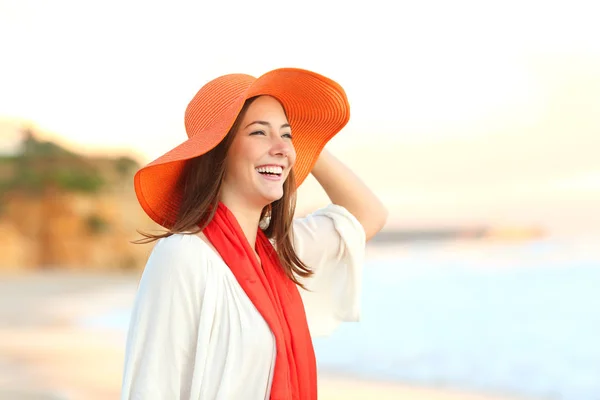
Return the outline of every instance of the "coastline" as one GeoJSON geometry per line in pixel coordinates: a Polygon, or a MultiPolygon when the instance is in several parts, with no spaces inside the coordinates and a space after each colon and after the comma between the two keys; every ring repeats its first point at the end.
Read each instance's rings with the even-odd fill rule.
{"type": "MultiPolygon", "coordinates": [[[[125,334],[121,331],[81,326],[81,321],[131,304],[137,283],[137,275],[91,274],[68,272],[35,273],[2,275],[0,283],[0,390],[0,398],[20,399],[89,400],[118,398],[120,390],[125,334]]],[[[465,392],[457,390],[421,387],[400,383],[362,379],[323,371],[319,376],[319,398],[325,400],[357,399],[458,400],[514,400],[518,398],[465,392]]]]}

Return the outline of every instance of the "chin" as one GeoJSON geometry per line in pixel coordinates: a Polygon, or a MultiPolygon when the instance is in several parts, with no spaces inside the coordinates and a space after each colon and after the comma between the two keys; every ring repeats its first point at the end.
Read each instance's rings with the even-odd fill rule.
{"type": "Polygon", "coordinates": [[[267,204],[269,204],[281,199],[283,196],[283,192],[279,194],[272,194],[265,196],[264,197],[267,202],[267,204]]]}
{"type": "Polygon", "coordinates": [[[273,202],[279,200],[283,197],[283,191],[282,189],[277,191],[272,190],[266,191],[260,191],[259,195],[262,200],[263,203],[265,203],[265,206],[272,203],[273,202]]]}

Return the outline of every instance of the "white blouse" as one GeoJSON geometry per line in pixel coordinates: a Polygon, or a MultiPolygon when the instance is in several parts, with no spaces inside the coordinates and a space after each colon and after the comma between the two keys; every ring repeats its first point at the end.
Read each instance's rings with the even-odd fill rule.
{"type": "MultiPolygon", "coordinates": [[[[132,312],[127,339],[121,399],[179,399],[183,400],[226,399],[263,400],[269,397],[276,350],[274,337],[266,323],[219,255],[198,236],[177,234],[158,241],[149,258],[140,281],[132,312]]],[[[365,243],[365,233],[360,223],[343,207],[331,204],[303,218],[295,219],[293,225],[294,247],[298,257],[314,271],[314,275],[301,281],[310,291],[299,288],[304,304],[312,336],[329,335],[341,321],[355,321],[359,320],[361,280],[365,243]]]]}

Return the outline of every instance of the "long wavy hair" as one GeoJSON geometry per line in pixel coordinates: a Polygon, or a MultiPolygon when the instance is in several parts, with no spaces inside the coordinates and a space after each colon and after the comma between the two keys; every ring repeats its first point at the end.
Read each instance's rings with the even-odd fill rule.
{"type": "MultiPolygon", "coordinates": [[[[137,230],[144,238],[132,242],[138,244],[148,243],[177,234],[198,234],[207,226],[215,215],[216,209],[213,205],[217,204],[225,172],[225,161],[235,135],[248,108],[257,97],[253,97],[247,100],[227,135],[216,147],[203,155],[191,159],[186,162],[177,184],[182,196],[175,224],[165,232],[158,234],[151,234],[137,230]]],[[[298,276],[305,278],[312,274],[310,268],[302,262],[294,251],[292,226],[296,203],[296,183],[292,169],[283,185],[283,197],[264,207],[261,213],[261,221],[269,221],[268,226],[263,229],[266,236],[273,242],[283,269],[287,276],[298,285],[303,286],[298,280],[298,276]]]]}

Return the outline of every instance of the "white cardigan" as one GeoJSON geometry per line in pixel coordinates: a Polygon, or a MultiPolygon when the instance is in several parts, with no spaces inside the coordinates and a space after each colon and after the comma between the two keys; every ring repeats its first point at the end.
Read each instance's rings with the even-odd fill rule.
{"type": "MultiPolygon", "coordinates": [[[[202,400],[206,399],[249,400],[269,399],[276,350],[274,338],[268,326],[221,257],[196,235],[174,235],[157,242],[149,258],[139,284],[132,312],[127,339],[121,399],[202,400]]],[[[354,216],[341,206],[330,205],[293,222],[294,246],[297,255],[315,272],[312,277],[302,281],[310,291],[300,289],[312,336],[329,335],[341,321],[355,321],[359,320],[361,279],[365,242],[365,232],[354,216]]]]}

